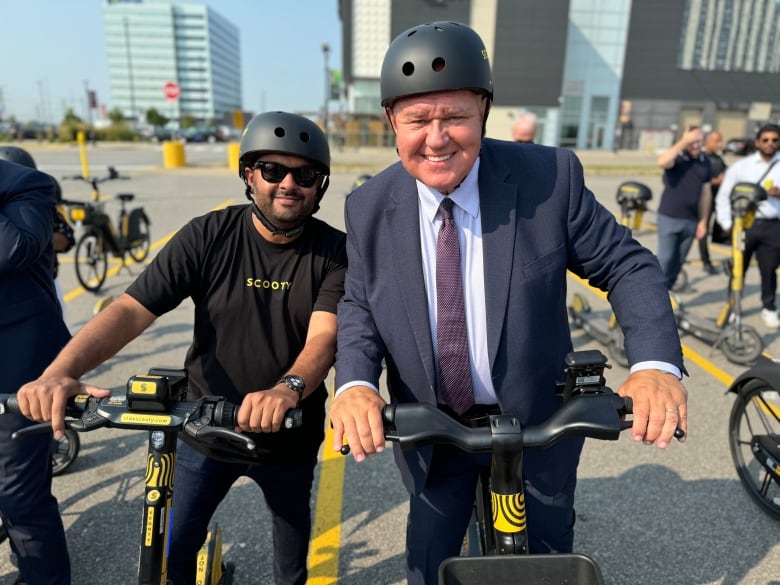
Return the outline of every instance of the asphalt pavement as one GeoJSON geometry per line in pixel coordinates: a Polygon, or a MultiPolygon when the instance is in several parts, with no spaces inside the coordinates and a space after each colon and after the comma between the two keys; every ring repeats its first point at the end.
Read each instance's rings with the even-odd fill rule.
{"type": "MultiPolygon", "coordinates": [[[[685,335],[690,414],[688,442],[662,450],[633,443],[627,435],[616,442],[587,441],[578,479],[575,550],[592,556],[600,566],[607,583],[615,585],[780,585],[780,533],[777,522],[764,515],[742,489],[729,455],[727,425],[733,399],[725,391],[730,381],[747,368],[727,361],[721,353],[700,340],[685,335]]],[[[310,556],[310,585],[401,585],[404,581],[403,541],[406,510],[405,494],[389,449],[363,464],[323,451],[312,500],[316,518],[310,556]]],[[[103,429],[81,436],[82,451],[72,468],[53,481],[67,531],[75,585],[135,582],[145,464],[146,437],[143,433],[103,429]]],[[[105,194],[132,190],[152,220],[152,257],[174,231],[194,216],[225,205],[245,202],[242,183],[227,166],[225,145],[187,146],[188,168],[163,169],[160,145],[98,145],[87,150],[93,175],[111,164],[133,179],[115,188],[107,183],[105,194]]],[[[216,514],[223,531],[227,558],[237,564],[236,584],[271,584],[269,519],[258,487],[242,481],[233,489],[216,514]]],[[[91,383],[121,391],[130,375],[146,372],[152,366],[180,366],[191,339],[191,304],[187,302],[155,322],[145,333],[85,378],[91,383]]],[[[660,171],[654,168],[654,153],[581,153],[588,185],[617,216],[615,195],[622,180],[642,180],[653,190],[652,211],[661,193],[660,171]]],[[[392,149],[334,150],[333,176],[319,216],[343,229],[343,198],[359,173],[374,173],[398,158],[392,149]]],[[[132,264],[120,270],[116,260],[101,294],[90,294],[77,285],[71,256],[61,256],[61,278],[67,301],[67,322],[74,333],[88,320],[99,297],[120,294],[144,266],[132,264]]],[[[688,310],[713,320],[725,298],[726,277],[703,272],[695,247],[685,267],[691,284],[679,295],[688,310]]],[[[80,172],[77,148],[27,144],[42,169],[58,177],[80,172]]],[[[747,322],[759,331],[769,354],[780,356],[777,331],[766,330],[758,316],[760,309],[758,271],[749,269],[743,306],[747,322]]],[[[606,301],[581,283],[571,279],[568,294],[585,294],[596,316],[608,316],[606,301]]],[[[16,574],[8,559],[8,544],[0,545],[0,585],[11,585],[16,574]]],[[[653,211],[634,236],[651,250],[656,246],[653,211]]],[[[89,193],[83,184],[61,181],[66,199],[88,198],[89,193]]],[[[578,328],[571,331],[576,347],[604,349],[578,328]]],[[[617,388],[627,372],[616,365],[608,373],[608,383],[617,388]]],[[[716,262],[728,257],[727,247],[711,247],[716,262]]],[[[116,213],[118,204],[108,202],[109,212],[116,213]]]]}

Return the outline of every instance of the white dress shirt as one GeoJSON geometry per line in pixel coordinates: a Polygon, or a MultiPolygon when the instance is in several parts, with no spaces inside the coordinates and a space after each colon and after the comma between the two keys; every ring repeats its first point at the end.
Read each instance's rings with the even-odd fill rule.
{"type": "MultiPolygon", "coordinates": [[[[766,176],[762,179],[772,161],[764,161],[759,152],[755,152],[727,168],[716,197],[716,219],[719,225],[725,230],[729,230],[732,226],[732,217],[730,195],[735,185],[740,182],[747,182],[756,183],[760,178],[763,187],[767,188],[767,181],[771,181],[774,186],[780,186],[780,162],[776,163],[766,176]]],[[[768,219],[780,217],[780,199],[772,197],[758,204],[756,218],[768,219]]],[[[780,153],[777,153],[773,160],[780,160],[780,153]]]]}

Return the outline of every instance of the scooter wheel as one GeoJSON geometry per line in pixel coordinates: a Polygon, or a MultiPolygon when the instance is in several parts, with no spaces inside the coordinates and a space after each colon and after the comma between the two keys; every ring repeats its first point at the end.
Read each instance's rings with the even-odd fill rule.
{"type": "Polygon", "coordinates": [[[767,456],[768,450],[774,449],[777,458],[777,442],[771,439],[780,433],[780,394],[774,388],[757,383],[753,379],[738,394],[734,403],[729,420],[729,445],[734,465],[743,486],[755,503],[772,518],[780,521],[780,477],[772,462],[773,457],[767,456]],[[763,452],[762,458],[756,455],[763,452]]]}
{"type": "Polygon", "coordinates": [[[753,327],[743,324],[739,330],[735,327],[731,327],[725,334],[719,345],[719,347],[727,359],[734,363],[742,365],[752,365],[762,353],[764,349],[763,339],[753,327]]]}
{"type": "Polygon", "coordinates": [[[51,456],[52,474],[55,476],[62,473],[71,466],[77,457],[80,450],[80,440],[77,432],[72,429],[65,429],[63,439],[58,441],[52,437],[51,444],[51,456]]]}

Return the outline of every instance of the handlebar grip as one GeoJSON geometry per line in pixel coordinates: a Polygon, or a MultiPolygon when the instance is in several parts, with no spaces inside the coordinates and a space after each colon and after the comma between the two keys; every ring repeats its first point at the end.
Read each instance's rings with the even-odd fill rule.
{"type": "Polygon", "coordinates": [[[5,414],[20,414],[19,406],[17,396],[16,394],[0,394],[0,415],[5,414]]]}
{"type": "MultiPolygon", "coordinates": [[[[226,400],[222,400],[218,402],[214,412],[214,425],[217,426],[231,429],[237,427],[237,417],[240,406],[226,400]]],[[[282,425],[282,428],[287,429],[298,428],[302,426],[303,422],[303,416],[302,409],[298,408],[292,408],[285,413],[282,425]]]]}

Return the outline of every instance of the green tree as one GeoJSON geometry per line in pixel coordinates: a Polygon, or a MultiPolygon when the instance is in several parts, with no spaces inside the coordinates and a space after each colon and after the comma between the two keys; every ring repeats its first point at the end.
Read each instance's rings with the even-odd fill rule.
{"type": "Polygon", "coordinates": [[[108,116],[112,124],[117,126],[123,124],[124,120],[124,116],[122,112],[119,108],[115,107],[109,112],[108,116]]]}
{"type": "Polygon", "coordinates": [[[181,117],[181,128],[186,129],[197,125],[197,119],[191,115],[188,114],[181,117]]]}
{"type": "Polygon", "coordinates": [[[63,124],[76,126],[83,123],[83,121],[80,117],[76,115],[72,108],[68,108],[65,113],[62,122],[63,124]]]}
{"type": "Polygon", "coordinates": [[[146,122],[152,126],[157,127],[165,126],[169,122],[169,118],[166,117],[159,112],[156,108],[152,107],[147,110],[145,116],[146,122]]]}

